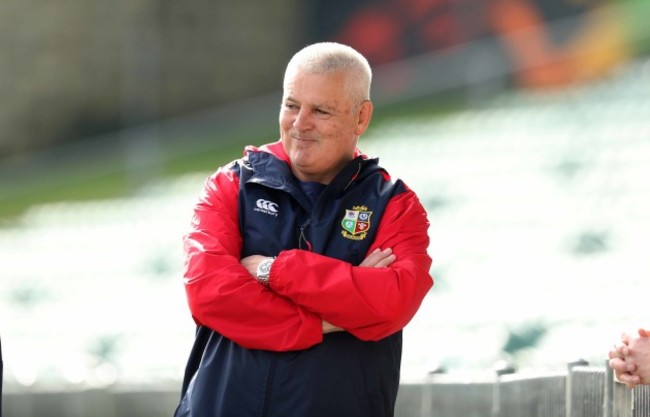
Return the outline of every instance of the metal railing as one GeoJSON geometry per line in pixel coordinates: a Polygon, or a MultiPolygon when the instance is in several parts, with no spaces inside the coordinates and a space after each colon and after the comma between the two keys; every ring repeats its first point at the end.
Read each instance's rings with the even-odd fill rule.
{"type": "MultiPolygon", "coordinates": [[[[460,375],[431,373],[425,384],[404,384],[400,386],[395,412],[395,417],[650,417],[650,386],[641,386],[631,389],[615,381],[611,370],[606,366],[591,366],[584,361],[570,363],[565,372],[531,375],[518,374],[511,369],[501,369],[481,379],[474,374],[468,379],[460,375]]],[[[139,417],[145,415],[153,417],[170,416],[177,403],[179,388],[175,386],[158,388],[112,387],[74,391],[26,391],[5,393],[5,414],[14,417],[85,417],[91,415],[98,417],[139,417]]]]}
{"type": "MultiPolygon", "coordinates": [[[[490,380],[463,381],[452,374],[431,373],[426,384],[422,385],[420,417],[650,417],[650,386],[638,386],[631,389],[615,380],[611,369],[607,366],[590,366],[585,360],[568,364],[567,371],[553,374],[528,376],[518,374],[511,370],[507,371],[497,370],[490,380]]],[[[403,417],[414,413],[407,413],[397,414],[403,417]]]]}

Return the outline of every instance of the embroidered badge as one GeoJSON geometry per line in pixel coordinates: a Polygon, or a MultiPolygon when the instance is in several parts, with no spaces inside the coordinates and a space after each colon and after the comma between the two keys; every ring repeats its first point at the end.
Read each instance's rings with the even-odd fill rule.
{"type": "Polygon", "coordinates": [[[370,219],[373,212],[368,210],[367,206],[353,206],[352,210],[347,209],[344,217],[341,222],[343,229],[341,232],[343,237],[354,240],[362,240],[366,237],[367,233],[370,228],[370,219]]]}

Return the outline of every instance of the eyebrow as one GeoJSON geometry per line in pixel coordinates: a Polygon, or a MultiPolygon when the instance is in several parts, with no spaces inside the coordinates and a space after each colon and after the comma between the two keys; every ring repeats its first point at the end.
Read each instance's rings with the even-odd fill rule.
{"type": "Polygon", "coordinates": [[[337,108],[330,105],[325,104],[321,104],[319,105],[318,105],[313,106],[318,109],[333,113],[337,111],[337,108]]]}
{"type": "MultiPolygon", "coordinates": [[[[311,105],[314,108],[324,110],[332,113],[338,111],[337,107],[334,105],[329,104],[325,103],[318,103],[311,105]]],[[[300,101],[290,96],[289,96],[284,99],[284,102],[290,102],[294,103],[301,104],[300,101]]]]}

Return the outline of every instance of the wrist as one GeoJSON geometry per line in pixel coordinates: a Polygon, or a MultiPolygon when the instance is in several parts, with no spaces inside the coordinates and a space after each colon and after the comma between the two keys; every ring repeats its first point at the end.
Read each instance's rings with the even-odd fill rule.
{"type": "Polygon", "coordinates": [[[265,286],[269,287],[269,279],[272,265],[276,257],[265,257],[258,265],[256,271],[256,280],[265,286]]]}

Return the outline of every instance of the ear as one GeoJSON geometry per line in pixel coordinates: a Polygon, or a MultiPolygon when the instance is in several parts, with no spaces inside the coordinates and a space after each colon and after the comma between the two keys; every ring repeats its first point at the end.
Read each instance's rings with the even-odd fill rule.
{"type": "Polygon", "coordinates": [[[357,125],[354,133],[358,136],[362,135],[367,129],[370,123],[372,116],[374,106],[370,100],[364,100],[361,104],[358,113],[358,120],[357,125]]]}

